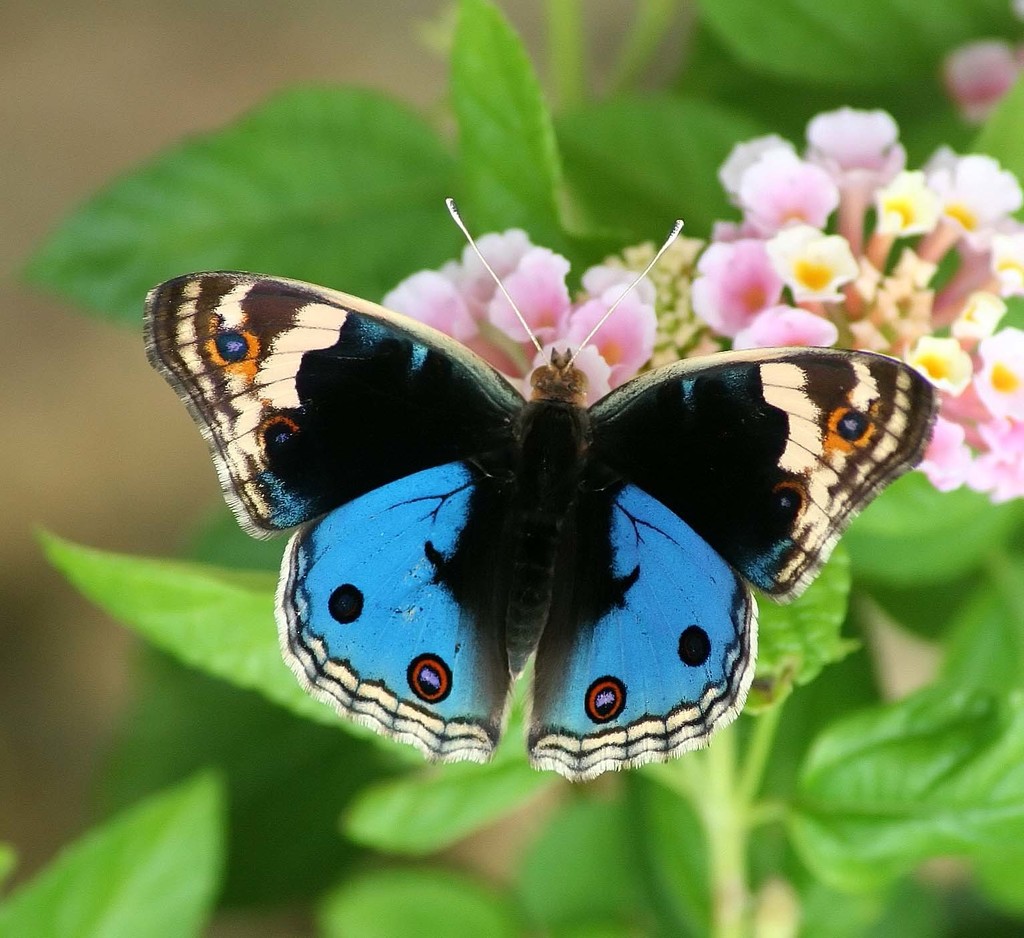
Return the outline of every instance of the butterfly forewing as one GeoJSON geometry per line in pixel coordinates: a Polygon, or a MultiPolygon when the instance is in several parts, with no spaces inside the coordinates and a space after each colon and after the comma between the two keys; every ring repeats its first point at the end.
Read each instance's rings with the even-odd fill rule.
{"type": "Polygon", "coordinates": [[[377,487],[417,471],[509,444],[512,420],[523,402],[518,392],[482,360],[440,332],[358,298],[298,282],[241,273],[204,273],[181,277],[156,287],[146,301],[147,354],[189,408],[209,443],[227,500],[248,532],[259,535],[293,527],[377,487]]]}
{"type": "Polygon", "coordinates": [[[591,408],[594,456],[665,504],[690,525],[751,583],[780,600],[794,597],[811,581],[849,521],[882,487],[919,461],[929,438],[937,401],[930,383],[897,360],[870,353],[822,349],[790,349],[726,354],[681,362],[628,382],[591,408]]]}

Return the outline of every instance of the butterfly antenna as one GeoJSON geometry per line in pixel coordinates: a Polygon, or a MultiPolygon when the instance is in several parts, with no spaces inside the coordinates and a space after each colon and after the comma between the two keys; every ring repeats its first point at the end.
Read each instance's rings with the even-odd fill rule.
{"type": "Polygon", "coordinates": [[[569,365],[573,364],[580,352],[586,347],[622,301],[650,271],[679,235],[684,225],[682,219],[677,219],[667,238],[648,265],[627,286],[591,330],[570,358],[569,365]]]}
{"type": "Polygon", "coordinates": [[[467,240],[469,244],[508,302],[538,352],[543,352],[543,347],[530,328],[525,318],[517,306],[501,280],[484,257],[463,221],[453,198],[449,197],[445,199],[445,203],[452,218],[467,240]]]}

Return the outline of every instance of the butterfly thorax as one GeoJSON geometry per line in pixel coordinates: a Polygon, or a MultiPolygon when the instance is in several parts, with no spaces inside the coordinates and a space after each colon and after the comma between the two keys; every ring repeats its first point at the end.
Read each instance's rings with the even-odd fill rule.
{"type": "Polygon", "coordinates": [[[552,349],[550,364],[538,367],[531,375],[532,401],[560,401],[582,409],[585,405],[587,386],[586,374],[573,366],[571,353],[567,350],[560,352],[552,349]]]}
{"type": "Polygon", "coordinates": [[[517,675],[537,645],[550,613],[556,566],[564,527],[572,523],[585,467],[590,435],[588,413],[583,406],[559,400],[532,400],[525,406],[520,417],[518,458],[507,528],[511,566],[511,583],[506,622],[506,642],[511,672],[517,675]]]}

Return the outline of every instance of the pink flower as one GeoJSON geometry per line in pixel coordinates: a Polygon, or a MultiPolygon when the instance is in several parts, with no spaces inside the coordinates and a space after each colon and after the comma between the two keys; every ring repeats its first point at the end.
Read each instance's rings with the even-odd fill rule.
{"type": "Polygon", "coordinates": [[[839,187],[851,186],[876,188],[889,182],[904,168],[906,157],[905,150],[898,141],[899,130],[895,121],[887,112],[880,110],[860,110],[845,107],[817,115],[808,123],[807,136],[809,145],[807,159],[827,170],[839,187]]]}
{"type": "Polygon", "coordinates": [[[971,453],[965,442],[965,430],[962,425],[940,417],[936,421],[931,440],[919,468],[924,472],[934,486],[941,491],[950,491],[964,484],[972,467],[972,458],[971,453]]]}
{"type": "Polygon", "coordinates": [[[792,307],[783,304],[772,307],[762,312],[745,328],[735,336],[733,347],[737,349],[777,347],[782,346],[832,346],[838,338],[838,330],[834,323],[804,309],[792,307]]]}
{"type": "Polygon", "coordinates": [[[774,148],[763,154],[759,160],[748,168],[742,177],[739,190],[739,202],[745,213],[745,219],[763,235],[770,235],[791,224],[804,223],[822,229],[839,203],[839,192],[834,182],[822,168],[802,160],[791,151],[783,148],[774,148]]]}
{"type": "MultiPolygon", "coordinates": [[[[475,319],[482,319],[491,300],[497,291],[495,282],[473,250],[468,246],[463,250],[461,263],[453,261],[443,266],[441,273],[454,283],[465,300],[475,319]]],[[[526,253],[533,247],[526,233],[520,229],[510,229],[502,233],[488,233],[477,239],[478,249],[502,281],[515,270],[526,253]]]]}
{"type": "MultiPolygon", "coordinates": [[[[658,321],[654,309],[655,287],[645,278],[625,296],[585,349],[595,348],[611,370],[607,378],[610,388],[616,387],[633,376],[652,357],[658,321]]],[[[584,274],[582,285],[591,298],[571,311],[565,335],[570,347],[577,348],[633,279],[633,272],[620,268],[599,266],[590,269],[584,274]]]]}
{"type": "Polygon", "coordinates": [[[768,134],[734,145],[727,158],[718,171],[719,180],[732,201],[738,204],[741,182],[746,171],[770,151],[778,149],[785,150],[795,155],[795,148],[791,142],[775,134],[768,134]]]}
{"type": "Polygon", "coordinates": [[[977,347],[982,366],[975,376],[974,385],[979,397],[993,416],[1024,421],[1024,333],[1021,329],[1008,327],[981,341],[977,347]]]}
{"type": "Polygon", "coordinates": [[[992,500],[997,503],[1024,496],[1024,421],[997,420],[979,426],[979,431],[989,451],[977,457],[968,476],[968,483],[972,489],[989,493],[992,500]]]}
{"type": "Polygon", "coordinates": [[[1007,42],[992,39],[968,43],[956,49],[946,57],[943,67],[943,76],[947,91],[965,120],[972,123],[981,123],[1013,85],[1020,69],[1014,50],[1007,42]]]}
{"type": "MultiPolygon", "coordinates": [[[[513,271],[502,279],[505,287],[526,321],[531,331],[542,343],[551,341],[562,332],[570,307],[570,299],[565,279],[570,267],[566,259],[545,248],[532,247],[522,257],[513,271]]],[[[487,319],[516,343],[530,345],[529,338],[514,311],[503,294],[497,291],[488,305],[487,319]]]]}
{"type": "Polygon", "coordinates": [[[470,313],[464,298],[450,279],[435,271],[419,271],[401,282],[383,298],[383,306],[412,317],[461,341],[465,342],[476,336],[478,329],[476,322],[470,313]]]}
{"type": "Polygon", "coordinates": [[[698,264],[698,275],[692,286],[693,311],[721,335],[733,337],[761,311],[779,302],[783,281],[773,266],[762,241],[753,239],[743,239],[732,243],[713,244],[706,249],[698,264]]]}

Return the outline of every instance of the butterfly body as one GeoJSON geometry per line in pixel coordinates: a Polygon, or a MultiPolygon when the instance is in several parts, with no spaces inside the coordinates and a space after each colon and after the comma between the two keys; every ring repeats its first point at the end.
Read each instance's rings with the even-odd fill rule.
{"type": "Polygon", "coordinates": [[[681,362],[632,380],[587,409],[580,375],[563,354],[535,374],[530,402],[478,357],[433,329],[353,297],[299,283],[247,274],[209,273],[178,278],[153,290],[146,305],[149,357],[187,403],[210,443],[227,499],[248,531],[261,535],[296,527],[283,561],[276,610],[284,657],[308,689],[347,716],[442,760],[487,760],[500,738],[512,684],[532,657],[535,670],[528,741],[532,763],[578,780],[694,749],[739,712],[754,673],[757,607],[748,583],[782,600],[797,596],[826,558],[846,522],[880,487],[919,459],[936,407],[930,386],[905,366],[880,356],[831,350],[769,350],[681,362]]]}

